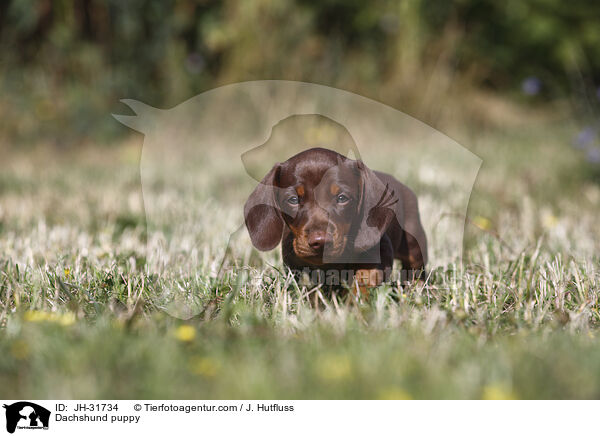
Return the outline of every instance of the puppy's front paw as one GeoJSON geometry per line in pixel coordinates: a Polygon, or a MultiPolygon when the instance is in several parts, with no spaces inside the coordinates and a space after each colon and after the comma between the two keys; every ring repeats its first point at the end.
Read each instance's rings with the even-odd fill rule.
{"type": "Polygon", "coordinates": [[[380,285],[383,281],[383,271],[379,269],[358,269],[355,274],[355,279],[359,285],[370,287],[375,287],[380,285]]]}
{"type": "Polygon", "coordinates": [[[355,271],[355,289],[358,289],[362,295],[368,298],[369,294],[369,288],[377,287],[383,282],[383,278],[384,274],[382,270],[378,269],[360,269],[355,271]]]}

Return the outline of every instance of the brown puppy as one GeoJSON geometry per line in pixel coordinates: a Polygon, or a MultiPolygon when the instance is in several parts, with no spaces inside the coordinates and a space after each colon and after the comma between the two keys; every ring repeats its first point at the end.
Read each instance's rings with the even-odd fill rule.
{"type": "Polygon", "coordinates": [[[321,148],[313,148],[300,153],[282,163],[275,165],[251,194],[244,208],[245,222],[254,246],[262,251],[271,250],[282,242],[283,261],[291,270],[311,273],[312,280],[335,286],[355,279],[361,287],[375,286],[390,278],[394,258],[400,259],[403,267],[402,276],[405,280],[411,280],[422,273],[427,260],[426,237],[420,221],[416,196],[411,190],[390,175],[372,171],[361,162],[349,159],[333,151],[321,148]]]}

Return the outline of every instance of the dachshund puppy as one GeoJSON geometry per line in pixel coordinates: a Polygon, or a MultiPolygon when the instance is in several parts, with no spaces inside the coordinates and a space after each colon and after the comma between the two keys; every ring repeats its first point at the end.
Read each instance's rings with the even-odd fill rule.
{"type": "Polygon", "coordinates": [[[366,287],[376,286],[390,279],[394,257],[402,262],[402,278],[410,281],[423,273],[427,260],[426,236],[420,221],[416,196],[410,189],[389,175],[371,170],[361,161],[350,159],[325,148],[314,148],[302,152],[273,167],[251,194],[244,207],[245,223],[254,246],[261,251],[271,250],[281,242],[283,262],[294,272],[308,272],[313,279],[328,285],[338,286],[355,282],[363,293],[366,287]]]}

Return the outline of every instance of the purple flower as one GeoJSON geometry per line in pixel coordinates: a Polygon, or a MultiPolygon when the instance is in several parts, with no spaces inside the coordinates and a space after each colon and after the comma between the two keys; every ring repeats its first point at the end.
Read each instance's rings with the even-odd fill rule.
{"type": "Polygon", "coordinates": [[[521,87],[523,92],[527,95],[536,95],[540,92],[542,85],[541,81],[537,77],[531,76],[523,80],[521,87]]]}
{"type": "Polygon", "coordinates": [[[595,146],[597,147],[591,147],[587,152],[587,160],[591,163],[596,164],[600,163],[600,147],[595,146]]]}
{"type": "Polygon", "coordinates": [[[593,128],[588,126],[581,130],[577,136],[574,142],[575,147],[580,148],[584,148],[595,140],[596,136],[596,132],[593,128]]]}

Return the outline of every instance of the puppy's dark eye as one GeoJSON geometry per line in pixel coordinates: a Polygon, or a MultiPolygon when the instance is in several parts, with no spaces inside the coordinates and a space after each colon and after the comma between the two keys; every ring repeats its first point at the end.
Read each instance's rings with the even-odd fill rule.
{"type": "Polygon", "coordinates": [[[292,205],[297,205],[299,202],[299,198],[297,196],[293,196],[289,198],[288,197],[287,202],[292,205]]]}
{"type": "Polygon", "coordinates": [[[341,194],[336,197],[336,202],[339,204],[347,203],[350,199],[349,197],[343,194],[341,194]]]}

